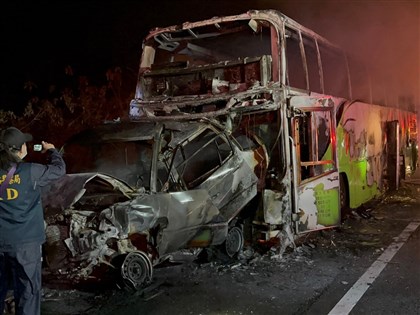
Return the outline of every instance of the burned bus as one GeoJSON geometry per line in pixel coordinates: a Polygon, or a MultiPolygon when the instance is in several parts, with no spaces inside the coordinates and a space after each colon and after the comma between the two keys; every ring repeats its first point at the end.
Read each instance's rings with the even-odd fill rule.
{"type": "Polygon", "coordinates": [[[272,10],[253,10],[242,14],[154,29],[144,39],[135,97],[130,104],[130,122],[112,124],[92,129],[74,137],[64,149],[69,174],[55,184],[43,196],[47,229],[46,262],[51,272],[72,279],[93,279],[104,266],[118,270],[124,284],[138,289],[151,281],[153,267],[175,251],[186,248],[222,247],[231,258],[241,251],[245,238],[265,240],[280,239],[279,255],[302,233],[339,226],[344,208],[355,208],[380,195],[389,187],[397,188],[401,178],[411,171],[409,149],[416,140],[416,114],[408,109],[398,108],[398,96],[382,96],[362,67],[337,46],[279,12],[272,10]]]}
{"type": "Polygon", "coordinates": [[[401,107],[398,91],[384,91],[380,77],[375,81],[365,67],[336,45],[281,13],[273,10],[252,10],[240,15],[220,17],[152,30],[144,40],[135,98],[130,105],[130,117],[134,120],[200,119],[206,117],[217,117],[230,132],[256,135],[263,142],[269,153],[269,165],[264,175],[264,181],[258,193],[253,225],[268,237],[279,234],[287,240],[300,233],[337,226],[341,222],[342,209],[357,207],[379,195],[389,186],[397,188],[400,179],[410,172],[408,147],[416,144],[416,116],[413,107],[401,107]]]}

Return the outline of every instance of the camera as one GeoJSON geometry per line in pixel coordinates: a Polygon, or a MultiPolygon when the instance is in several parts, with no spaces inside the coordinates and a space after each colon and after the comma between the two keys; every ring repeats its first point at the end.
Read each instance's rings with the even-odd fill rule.
{"type": "Polygon", "coordinates": [[[42,151],[43,147],[42,144],[35,144],[33,148],[34,151],[42,151]]]}

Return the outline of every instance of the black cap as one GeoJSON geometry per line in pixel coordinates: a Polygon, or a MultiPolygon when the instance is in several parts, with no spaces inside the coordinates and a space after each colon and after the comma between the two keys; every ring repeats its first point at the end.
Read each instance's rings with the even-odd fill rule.
{"type": "Polygon", "coordinates": [[[1,137],[0,142],[1,142],[5,144],[11,148],[18,150],[20,150],[22,146],[25,142],[31,141],[33,138],[31,134],[21,132],[20,130],[14,127],[10,127],[1,131],[1,137]]]}

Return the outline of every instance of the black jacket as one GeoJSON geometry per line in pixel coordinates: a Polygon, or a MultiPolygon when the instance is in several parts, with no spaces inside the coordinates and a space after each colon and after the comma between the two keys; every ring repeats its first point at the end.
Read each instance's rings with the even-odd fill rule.
{"type": "MultiPolygon", "coordinates": [[[[8,185],[6,190],[0,198],[0,251],[13,250],[22,245],[29,243],[37,243],[42,244],[45,240],[45,235],[43,209],[41,202],[41,188],[64,175],[66,171],[65,163],[63,159],[56,149],[48,149],[49,159],[48,164],[28,163],[24,162],[18,163],[16,170],[8,185]]],[[[4,181],[6,177],[7,171],[0,169],[0,183],[4,181]]]]}

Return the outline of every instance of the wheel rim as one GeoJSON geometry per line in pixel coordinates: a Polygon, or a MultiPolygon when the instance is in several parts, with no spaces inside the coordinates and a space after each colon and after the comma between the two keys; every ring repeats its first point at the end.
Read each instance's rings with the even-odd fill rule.
{"type": "Polygon", "coordinates": [[[134,288],[134,289],[138,289],[142,287],[150,282],[152,278],[152,265],[149,258],[145,253],[141,252],[131,252],[125,257],[124,261],[121,266],[121,275],[125,283],[134,288]]]}
{"type": "Polygon", "coordinates": [[[242,249],[244,240],[243,239],[243,234],[241,229],[237,227],[233,227],[233,228],[229,230],[226,240],[225,244],[226,248],[226,252],[229,257],[233,257],[236,254],[242,249]]]}

